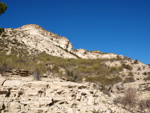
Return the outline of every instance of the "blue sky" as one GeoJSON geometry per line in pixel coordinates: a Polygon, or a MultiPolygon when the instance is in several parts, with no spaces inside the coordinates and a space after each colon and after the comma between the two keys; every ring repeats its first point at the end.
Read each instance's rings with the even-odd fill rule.
{"type": "Polygon", "coordinates": [[[5,13],[1,15],[0,20],[0,27],[9,28],[15,28],[20,27],[25,24],[37,24],[50,31],[60,35],[68,38],[73,45],[74,49],[83,48],[89,50],[99,50],[103,52],[110,53],[115,53],[119,55],[121,54],[125,56],[131,57],[133,59],[137,59],[142,62],[146,64],[150,63],[150,0],[0,0],[8,5],[8,9],[5,13]]]}

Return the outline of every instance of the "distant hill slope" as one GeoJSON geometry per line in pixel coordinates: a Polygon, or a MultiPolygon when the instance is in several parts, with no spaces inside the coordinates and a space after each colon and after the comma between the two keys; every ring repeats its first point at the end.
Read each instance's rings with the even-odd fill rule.
{"type": "Polygon", "coordinates": [[[6,28],[0,35],[0,86],[1,84],[0,93],[0,112],[9,112],[13,113],[28,112],[36,112],[40,113],[51,112],[55,112],[62,113],[62,108],[65,113],[71,113],[75,112],[88,113],[107,112],[132,113],[150,113],[149,109],[150,103],[150,66],[142,63],[137,60],[133,60],[127,57],[123,57],[122,55],[117,55],[113,53],[104,53],[100,51],[88,51],[84,49],[80,49],[74,50],[71,44],[67,38],[58,35],[48,31],[44,29],[37,25],[25,25],[21,27],[16,29],[6,28]]]}
{"type": "MultiPolygon", "coordinates": [[[[0,39],[2,38],[7,40],[14,41],[17,43],[19,43],[25,45],[27,50],[31,53],[31,50],[36,50],[39,52],[45,52],[50,55],[65,58],[84,58],[89,59],[106,58],[116,58],[119,56],[113,53],[108,53],[106,54],[102,52],[98,51],[88,51],[84,49],[80,49],[74,50],[71,43],[69,41],[66,37],[63,37],[48,31],[37,25],[33,24],[28,24],[30,25],[25,25],[19,28],[14,29],[10,28],[3,29],[5,30],[4,31],[1,36],[0,39]]],[[[11,48],[11,46],[10,44],[9,47],[9,48],[11,48]]],[[[123,57],[121,54],[120,57],[123,57]]],[[[11,53],[11,49],[10,50],[11,53]]]]}

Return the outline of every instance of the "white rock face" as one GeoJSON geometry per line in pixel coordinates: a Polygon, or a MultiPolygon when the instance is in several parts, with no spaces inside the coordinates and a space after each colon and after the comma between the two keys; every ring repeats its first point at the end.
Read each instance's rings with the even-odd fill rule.
{"type": "MultiPolygon", "coordinates": [[[[74,50],[71,43],[69,41],[66,37],[63,37],[53,33],[46,30],[45,30],[39,26],[34,24],[28,24],[30,25],[25,25],[19,28],[14,29],[8,28],[5,29],[6,38],[12,39],[12,40],[14,39],[18,41],[21,43],[26,45],[28,50],[34,49],[40,52],[45,52],[50,55],[59,57],[68,58],[79,58],[77,57],[88,59],[106,58],[110,59],[113,58],[117,58],[117,55],[112,53],[110,54],[105,54],[99,51],[88,51],[84,49],[80,49],[74,50]]],[[[9,50],[9,54],[11,53],[9,50]]],[[[0,38],[2,38],[1,35],[0,38]]]]}

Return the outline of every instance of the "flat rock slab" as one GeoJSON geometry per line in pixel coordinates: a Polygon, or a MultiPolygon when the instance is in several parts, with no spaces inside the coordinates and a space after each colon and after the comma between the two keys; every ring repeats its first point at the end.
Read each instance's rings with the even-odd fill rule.
{"type": "Polygon", "coordinates": [[[0,86],[4,86],[3,85],[6,80],[5,78],[0,78],[0,86]]]}
{"type": "Polygon", "coordinates": [[[16,80],[6,80],[3,84],[3,86],[9,86],[7,87],[14,86],[12,87],[17,86],[17,87],[20,86],[22,83],[22,81],[16,80]]]}

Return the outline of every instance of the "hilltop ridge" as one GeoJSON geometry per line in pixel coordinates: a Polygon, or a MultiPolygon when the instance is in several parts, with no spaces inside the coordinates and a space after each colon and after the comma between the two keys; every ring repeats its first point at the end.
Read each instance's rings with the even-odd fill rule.
{"type": "Polygon", "coordinates": [[[97,51],[88,51],[84,49],[79,49],[75,50],[72,45],[66,37],[63,37],[49,31],[45,30],[40,26],[35,24],[27,24],[29,25],[25,25],[19,28],[13,29],[9,28],[5,28],[3,33],[2,36],[7,36],[4,38],[8,38],[10,40],[14,39],[21,43],[25,44],[29,49],[35,49],[39,51],[40,52],[45,52],[50,55],[65,58],[82,58],[89,59],[106,58],[111,58],[124,57],[121,55],[117,55],[113,53],[109,53],[105,54],[103,52],[97,51]]]}

